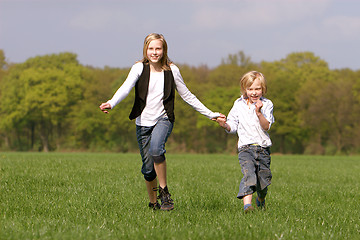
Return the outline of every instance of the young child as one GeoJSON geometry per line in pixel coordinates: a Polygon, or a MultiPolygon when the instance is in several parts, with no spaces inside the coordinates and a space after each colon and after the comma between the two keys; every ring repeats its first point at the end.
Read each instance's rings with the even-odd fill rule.
{"type": "Polygon", "coordinates": [[[189,90],[186,86],[180,73],[179,68],[170,61],[167,54],[167,44],[162,34],[152,33],[145,38],[143,48],[143,59],[133,65],[126,80],[110,100],[100,105],[100,109],[105,113],[107,113],[125,98],[130,92],[133,87],[135,87],[135,98],[134,105],[129,117],[131,120],[135,118],[136,128],[136,132],[142,163],[141,171],[144,177],[149,198],[149,207],[153,209],[171,210],[175,207],[167,186],[167,173],[165,153],[165,144],[172,131],[175,119],[174,112],[175,89],[178,92],[182,99],[190,105],[197,111],[208,118],[214,120],[220,116],[225,118],[225,115],[213,112],[203,105],[189,90]],[[160,183],[157,189],[157,179],[160,183]],[[157,199],[162,201],[160,206],[157,199]],[[155,195],[158,189],[159,196],[155,195]]]}
{"type": "Polygon", "coordinates": [[[240,183],[238,197],[239,199],[243,199],[245,213],[252,212],[255,208],[251,205],[253,192],[257,192],[256,204],[260,209],[265,209],[265,199],[269,184],[270,186],[272,175],[270,169],[270,164],[271,160],[270,153],[271,140],[267,132],[274,122],[273,111],[273,103],[264,97],[267,91],[267,86],[266,81],[262,73],[256,71],[252,71],[245,74],[240,81],[242,96],[234,102],[234,104],[228,115],[227,120],[225,117],[217,118],[217,123],[229,133],[237,133],[239,138],[238,141],[238,156],[242,171],[243,177],[240,183]]]}

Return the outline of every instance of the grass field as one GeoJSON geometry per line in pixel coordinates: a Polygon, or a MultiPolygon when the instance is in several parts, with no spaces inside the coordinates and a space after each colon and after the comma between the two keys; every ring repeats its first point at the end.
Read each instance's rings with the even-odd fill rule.
{"type": "Polygon", "coordinates": [[[290,156],[272,156],[272,167],[273,179],[267,198],[267,210],[245,215],[242,209],[242,202],[236,198],[241,172],[236,155],[184,155],[168,154],[168,181],[169,189],[175,202],[175,208],[172,212],[153,211],[147,208],[148,200],[144,182],[140,170],[140,158],[138,154],[45,153],[0,153],[0,239],[360,239],[360,157],[290,156]]]}

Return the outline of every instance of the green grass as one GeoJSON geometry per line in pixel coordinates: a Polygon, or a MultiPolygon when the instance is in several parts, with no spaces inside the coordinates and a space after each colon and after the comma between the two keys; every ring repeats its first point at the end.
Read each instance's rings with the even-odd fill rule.
{"type": "Polygon", "coordinates": [[[0,239],[360,239],[360,226],[359,187],[360,157],[286,156],[273,156],[272,165],[273,181],[267,197],[267,211],[256,211],[252,214],[243,214],[242,202],[236,198],[239,182],[242,176],[236,155],[214,155],[168,154],[168,181],[169,189],[175,202],[175,210],[170,212],[154,211],[147,208],[148,201],[144,181],[140,172],[141,160],[139,154],[43,153],[0,153],[0,239]]]}

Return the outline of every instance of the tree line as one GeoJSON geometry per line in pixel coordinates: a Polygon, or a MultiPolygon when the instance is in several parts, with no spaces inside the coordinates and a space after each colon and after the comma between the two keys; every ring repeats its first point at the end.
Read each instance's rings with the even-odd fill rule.
{"type": "MultiPolygon", "coordinates": [[[[77,55],[69,52],[32,57],[22,63],[13,64],[6,61],[4,50],[0,50],[0,150],[5,151],[75,151],[138,152],[135,131],[135,123],[128,118],[134,99],[134,90],[107,115],[102,113],[97,106],[108,100],[125,80],[130,68],[113,68],[109,67],[99,68],[81,65],[77,59],[77,55]]],[[[240,94],[239,80],[243,74],[251,70],[263,72],[268,83],[268,92],[265,96],[273,101],[275,121],[269,132],[273,143],[272,152],[287,154],[358,154],[360,150],[359,116],[360,112],[360,70],[342,69],[331,70],[326,62],[311,52],[292,53],[279,61],[255,63],[241,51],[224,58],[220,65],[214,68],[209,68],[205,65],[195,67],[184,64],[178,64],[185,82],[190,90],[211,110],[227,114],[240,94]]],[[[236,153],[237,136],[228,134],[214,122],[194,111],[177,94],[175,102],[175,125],[166,147],[172,152],[213,153],[236,153]]]]}

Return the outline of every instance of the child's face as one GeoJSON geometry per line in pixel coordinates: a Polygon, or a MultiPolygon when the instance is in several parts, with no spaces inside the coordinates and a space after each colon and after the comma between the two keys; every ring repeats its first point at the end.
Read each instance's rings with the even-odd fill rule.
{"type": "Polygon", "coordinates": [[[160,62],[160,61],[163,56],[163,43],[161,40],[157,39],[151,41],[147,49],[147,57],[151,63],[156,63],[160,62]]]}
{"type": "Polygon", "coordinates": [[[246,89],[246,94],[248,97],[251,104],[255,103],[259,100],[262,95],[262,90],[261,83],[259,79],[255,79],[255,80],[251,86],[246,89]]]}

